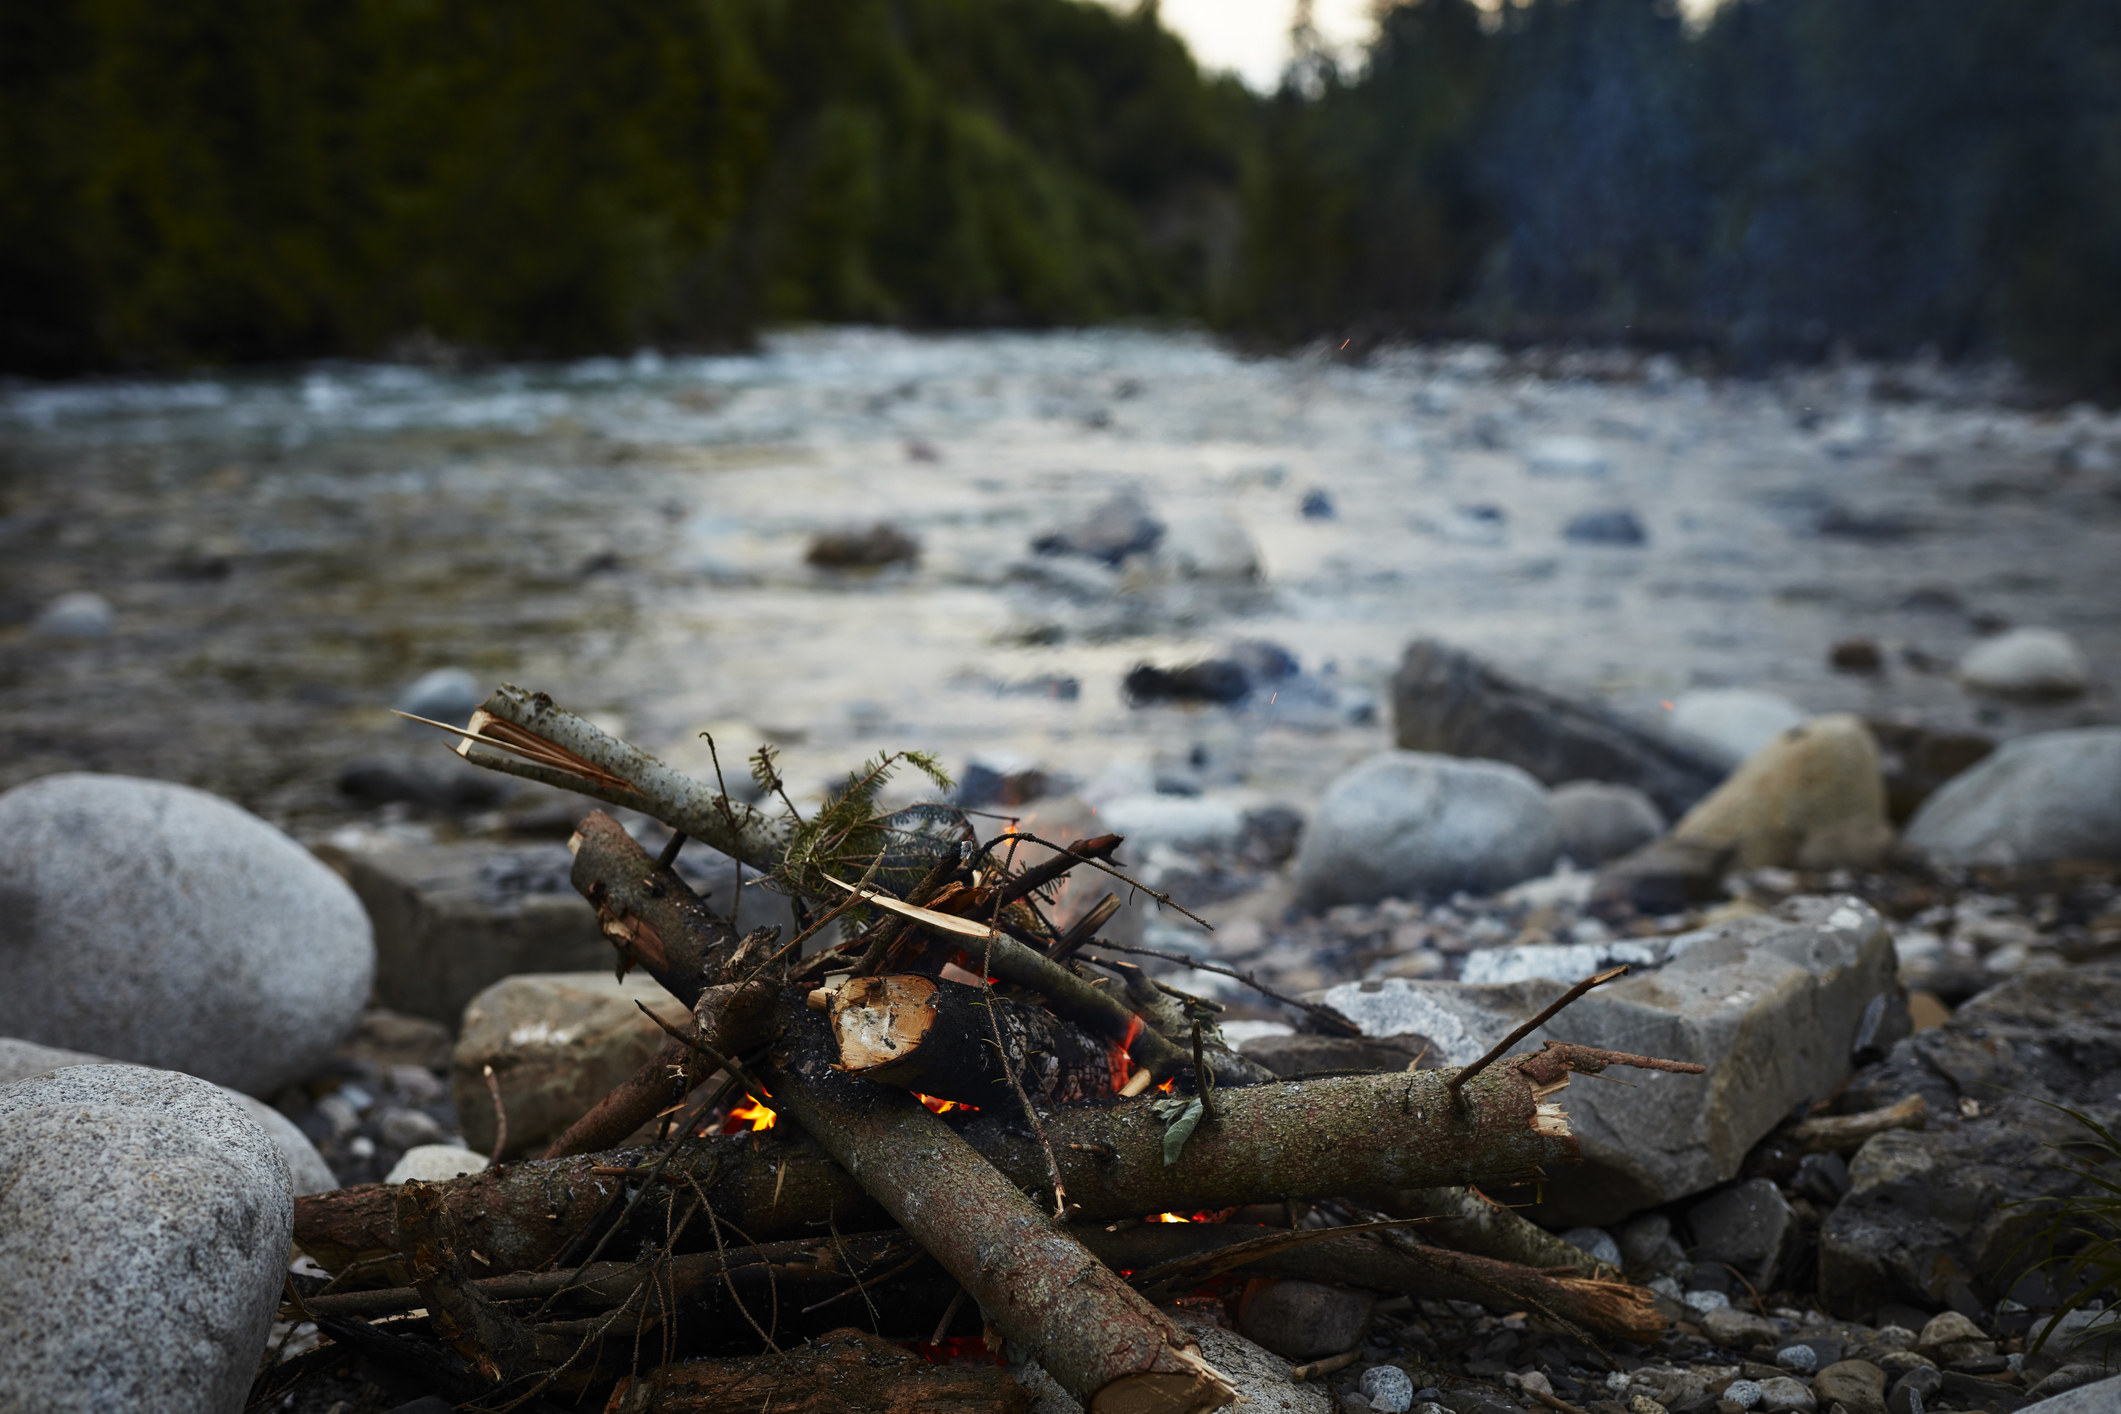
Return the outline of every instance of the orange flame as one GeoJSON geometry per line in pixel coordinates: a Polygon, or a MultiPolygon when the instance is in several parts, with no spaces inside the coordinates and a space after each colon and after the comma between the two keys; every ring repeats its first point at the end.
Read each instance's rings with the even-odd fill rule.
{"type": "Polygon", "coordinates": [[[724,1125],[724,1133],[738,1132],[748,1125],[749,1131],[756,1132],[771,1129],[777,1124],[777,1113],[760,1102],[754,1100],[731,1109],[724,1125]]]}
{"type": "Polygon", "coordinates": [[[1188,1223],[1193,1220],[1170,1212],[1166,1212],[1154,1215],[1151,1221],[1162,1223],[1188,1223]]]}
{"type": "Polygon", "coordinates": [[[956,1110],[976,1112],[978,1107],[914,1092],[916,1098],[931,1112],[940,1114],[956,1110]]]}
{"type": "Polygon", "coordinates": [[[1109,1055],[1112,1088],[1116,1092],[1123,1089],[1133,1070],[1128,1050],[1144,1028],[1140,1015],[1130,1015],[1126,1032],[1123,1040],[1111,1048],[1109,1055]]]}

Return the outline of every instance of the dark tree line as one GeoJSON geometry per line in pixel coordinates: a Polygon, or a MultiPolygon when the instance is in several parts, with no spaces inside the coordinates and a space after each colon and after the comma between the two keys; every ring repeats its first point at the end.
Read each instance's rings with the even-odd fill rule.
{"type": "Polygon", "coordinates": [[[1658,0],[1531,0],[1486,17],[1467,0],[1412,0],[1388,11],[1367,61],[1343,74],[1316,60],[1272,98],[1202,76],[1150,7],[1129,15],[1071,0],[0,0],[0,369],[35,372],[384,351],[415,330],[503,355],[736,342],[775,320],[877,320],[927,326],[1182,317],[1273,340],[1352,331],[1685,344],[1744,367],[1848,345],[1867,352],[2008,353],[2080,386],[2121,386],[2121,7],[2112,0],[1733,0],[1693,34],[1658,0]]]}

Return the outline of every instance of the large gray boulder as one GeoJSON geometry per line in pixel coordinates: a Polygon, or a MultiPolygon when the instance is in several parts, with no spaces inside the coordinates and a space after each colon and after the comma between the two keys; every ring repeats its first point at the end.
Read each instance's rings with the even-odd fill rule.
{"type": "Polygon", "coordinates": [[[49,1414],[125,1409],[230,1414],[242,1409],[280,1297],[292,1236],[292,1200],[287,1166],[265,1133],[225,1092],[197,1078],[130,1066],[78,1066],[0,1087],[0,1406],[49,1414]]]}
{"type": "Polygon", "coordinates": [[[346,884],[286,834],[225,800],[172,783],[106,775],[64,774],[42,778],[0,795],[0,977],[0,1033],[193,1075],[252,1094],[268,1095],[315,1070],[353,1025],[368,995],[375,961],[368,920],[346,884]]]}
{"type": "Polygon", "coordinates": [[[1545,792],[1525,771],[1499,762],[1468,761],[1424,752],[1383,752],[1346,771],[1327,788],[1296,857],[1299,901],[1313,909],[1382,899],[1445,896],[1459,890],[1490,894],[1549,870],[1560,845],[1545,792]]]}
{"type": "Polygon", "coordinates": [[[1431,640],[1418,640],[1408,646],[1392,684],[1395,741],[1400,748],[1512,763],[1549,786],[1582,779],[1634,786],[1649,796],[1668,817],[1680,815],[1724,779],[1726,765],[1699,749],[1632,725],[1599,706],[1571,700],[1514,680],[1470,654],[1431,640]]]}
{"type": "MultiPolygon", "coordinates": [[[[341,1185],[307,1136],[293,1122],[267,1103],[236,1091],[215,1087],[237,1104],[262,1128],[288,1165],[296,1196],[337,1189],[341,1185]]],[[[0,1037],[0,1086],[67,1067],[115,1064],[107,1057],[42,1046],[17,1039],[0,1037]]]]}
{"type": "Polygon", "coordinates": [[[1904,839],[1905,846],[1943,864],[2025,865],[2069,858],[2121,861],[2121,727],[2100,727],[2036,734],[2008,743],[1933,793],[1910,820],[1904,839]]]}
{"type": "MultiPolygon", "coordinates": [[[[1661,941],[1664,961],[1644,960],[1636,973],[1588,994],[1521,1044],[1528,1052],[1549,1038],[1706,1065],[1707,1075],[1626,1072],[1627,1087],[1580,1081],[1560,1097],[1586,1161],[1564,1184],[1550,1185],[1538,1217],[1550,1225],[1601,1224],[1708,1189],[1735,1176],[1747,1151],[1802,1102],[1830,1095],[1852,1069],[1852,1052],[1873,1002],[1869,1042],[1889,1043],[1906,1024],[1891,939],[1877,913],[1853,898],[1801,897],[1776,910],[1661,941]]],[[[1488,985],[1386,979],[1331,987],[1322,996],[1373,1036],[1420,1035],[1431,1045],[1429,1065],[1467,1065],[1580,978],[1571,976],[1488,985]]]]}

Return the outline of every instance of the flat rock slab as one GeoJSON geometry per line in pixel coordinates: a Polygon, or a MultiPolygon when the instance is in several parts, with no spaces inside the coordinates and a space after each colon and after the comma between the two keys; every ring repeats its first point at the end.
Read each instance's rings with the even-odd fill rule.
{"type": "MultiPolygon", "coordinates": [[[[1663,940],[1664,965],[1599,988],[1520,1044],[1527,1051],[1549,1038],[1708,1065],[1706,1076],[1620,1071],[1624,1086],[1579,1079],[1559,1098],[1581,1143],[1585,1167],[1549,1189],[1538,1218],[1549,1225],[1600,1224],[1707,1189],[1735,1176],[1747,1151],[1802,1102],[1830,1095],[1848,1074],[1867,1007],[1885,997],[1883,1027],[1891,1028],[1900,998],[1892,942],[1877,913],[1853,898],[1807,897],[1791,900],[1776,911],[1663,940]]],[[[1391,979],[1332,987],[1323,998],[1374,1036],[1418,1034],[1434,1046],[1428,1065],[1467,1065],[1579,979],[1575,976],[1487,986],[1391,979]]]]}
{"type": "Polygon", "coordinates": [[[292,1199],[286,1163],[258,1125],[221,1089],[194,1077],[130,1066],[80,1066],[0,1087],[0,1388],[8,1407],[54,1414],[124,1409],[229,1414],[241,1411],[279,1299],[292,1237],[292,1199]]]}

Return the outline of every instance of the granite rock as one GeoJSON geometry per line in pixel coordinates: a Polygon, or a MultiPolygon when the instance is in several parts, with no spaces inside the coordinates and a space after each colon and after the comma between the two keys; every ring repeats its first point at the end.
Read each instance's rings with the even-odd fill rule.
{"type": "Polygon", "coordinates": [[[369,924],[353,891],[295,841],[250,813],[207,793],[165,782],[95,774],[60,774],[35,780],[0,795],[0,976],[0,1034],[184,1073],[262,1096],[314,1071],[353,1025],[367,997],[375,964],[369,924]]]}
{"type": "Polygon", "coordinates": [[[1807,717],[1801,708],[1778,694],[1747,688],[1716,688],[1685,692],[1675,697],[1667,727],[1677,737],[1733,770],[1783,733],[1802,724],[1807,717]]]}
{"type": "Polygon", "coordinates": [[[117,1409],[233,1414],[242,1409],[279,1300],[292,1236],[292,1199],[287,1165],[262,1129],[222,1089],[194,1077],[130,1066],[75,1066],[0,1087],[0,1397],[12,1408],[60,1414],[117,1409]]]}
{"type": "MultiPolygon", "coordinates": [[[[280,1112],[257,1098],[217,1086],[218,1090],[242,1108],[259,1125],[287,1163],[296,1196],[334,1190],[341,1185],[306,1134],[280,1112]]],[[[105,1057],[47,1047],[10,1038],[0,1038],[0,1086],[70,1066],[117,1064],[105,1057]]]]}

